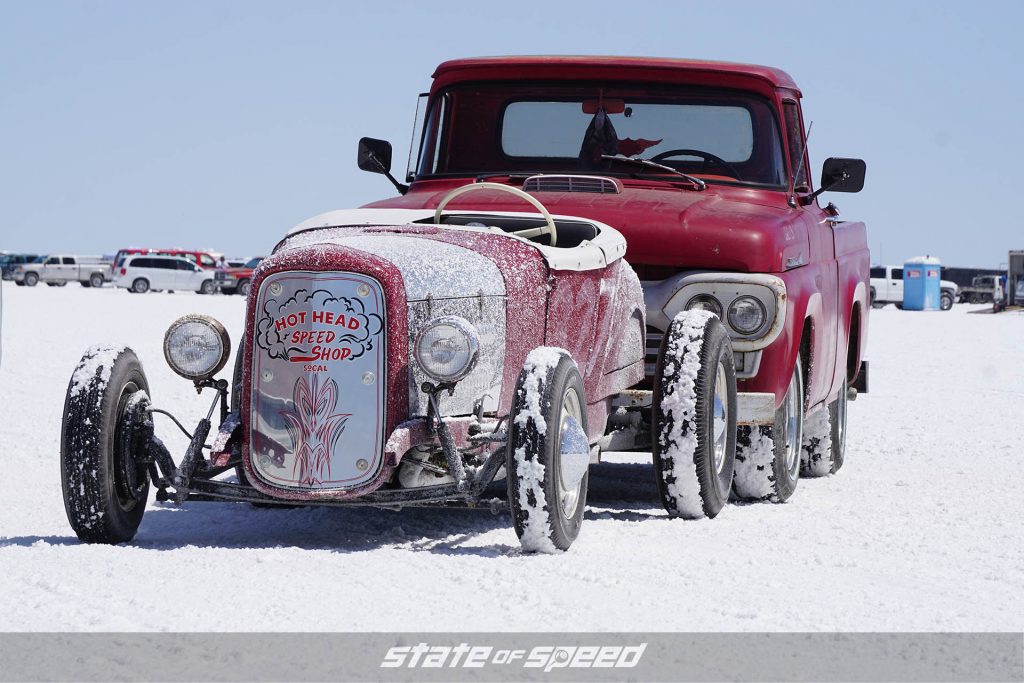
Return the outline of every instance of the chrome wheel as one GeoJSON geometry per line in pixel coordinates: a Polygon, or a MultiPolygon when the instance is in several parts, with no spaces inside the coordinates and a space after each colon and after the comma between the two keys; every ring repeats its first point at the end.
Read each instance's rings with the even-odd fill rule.
{"type": "Polygon", "coordinates": [[[784,446],[784,462],[786,470],[795,478],[800,464],[800,454],[803,436],[802,431],[803,424],[802,415],[804,401],[803,396],[802,370],[800,361],[798,359],[783,405],[783,429],[782,442],[784,446]]]}
{"type": "Polygon", "coordinates": [[[558,441],[560,451],[558,475],[556,481],[559,505],[566,518],[572,518],[576,513],[581,501],[581,494],[586,468],[589,464],[589,445],[586,434],[582,428],[582,407],[578,394],[570,387],[563,396],[559,425],[558,441]]]}
{"type": "Polygon", "coordinates": [[[727,430],[729,421],[728,398],[728,379],[724,363],[719,363],[716,374],[713,401],[712,423],[713,449],[713,463],[717,474],[721,474],[726,461],[726,456],[728,436],[727,430]]]}

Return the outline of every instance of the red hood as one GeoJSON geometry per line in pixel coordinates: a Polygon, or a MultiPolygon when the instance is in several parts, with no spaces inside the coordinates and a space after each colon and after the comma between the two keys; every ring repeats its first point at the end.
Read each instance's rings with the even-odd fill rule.
{"type": "MultiPolygon", "coordinates": [[[[553,214],[574,215],[600,221],[618,229],[626,236],[628,244],[626,257],[632,264],[669,266],[690,269],[716,269],[743,272],[781,272],[787,259],[809,255],[806,232],[795,211],[786,205],[784,195],[777,191],[714,186],[703,192],[652,183],[628,183],[619,195],[581,193],[539,192],[535,195],[553,214]]],[[[368,204],[372,208],[434,208],[447,192],[467,180],[421,181],[404,196],[368,204]]],[[[530,211],[526,204],[498,193],[481,192],[454,200],[447,208],[453,210],[530,211]]]]}

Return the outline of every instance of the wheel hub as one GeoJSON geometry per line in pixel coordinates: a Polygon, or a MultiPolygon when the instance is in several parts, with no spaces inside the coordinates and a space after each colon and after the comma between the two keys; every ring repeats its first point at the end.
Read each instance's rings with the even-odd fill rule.
{"type": "Polygon", "coordinates": [[[589,442],[586,434],[581,425],[582,409],[579,398],[574,390],[568,389],[563,397],[559,425],[559,452],[560,466],[556,482],[559,504],[564,515],[571,519],[576,513],[581,500],[582,483],[589,466],[589,442]]]}

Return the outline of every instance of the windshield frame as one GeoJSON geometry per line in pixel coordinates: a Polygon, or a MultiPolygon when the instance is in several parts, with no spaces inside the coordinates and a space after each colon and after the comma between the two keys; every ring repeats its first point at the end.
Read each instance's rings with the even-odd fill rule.
{"type": "MultiPolygon", "coordinates": [[[[451,135],[450,106],[444,113],[445,120],[441,122],[439,112],[448,104],[448,95],[454,90],[476,87],[490,87],[499,89],[510,84],[514,86],[532,85],[540,87],[583,87],[592,84],[595,89],[620,87],[627,88],[650,87],[663,92],[672,89],[705,97],[745,98],[763,104],[769,116],[772,133],[777,150],[781,184],[732,179],[685,170],[688,175],[695,175],[708,184],[767,190],[789,193],[790,171],[784,139],[784,131],[775,99],[750,90],[734,88],[712,88],[694,85],[669,85],[653,82],[624,83],[617,81],[585,81],[569,83],[563,80],[538,80],[490,80],[457,82],[431,93],[418,142],[415,169],[410,181],[495,177],[526,178],[535,175],[555,174],[598,175],[617,178],[691,185],[686,180],[668,172],[660,173],[638,168],[632,172],[613,168],[593,170],[568,169],[556,170],[526,170],[519,168],[484,170],[480,169],[437,173],[424,173],[425,158],[432,159],[448,147],[451,135]],[[429,143],[430,153],[425,155],[429,143]]],[[[506,155],[500,143],[504,122],[502,118],[507,107],[514,102],[532,101],[521,95],[511,95],[501,106],[495,129],[498,142],[496,149],[501,156],[512,164],[531,157],[515,157],[506,155]]],[[[568,94],[560,97],[552,95],[551,99],[533,101],[575,101],[568,94]]],[[[630,158],[645,159],[642,153],[630,158]]],[[[559,156],[551,159],[567,159],[559,156]]]]}

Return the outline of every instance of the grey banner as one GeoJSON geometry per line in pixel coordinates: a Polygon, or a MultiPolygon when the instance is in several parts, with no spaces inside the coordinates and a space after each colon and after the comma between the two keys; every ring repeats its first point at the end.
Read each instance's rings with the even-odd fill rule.
{"type": "Polygon", "coordinates": [[[1024,681],[1024,634],[1016,633],[326,633],[5,633],[0,634],[0,681],[538,681],[814,681],[895,682],[1024,681]]]}

